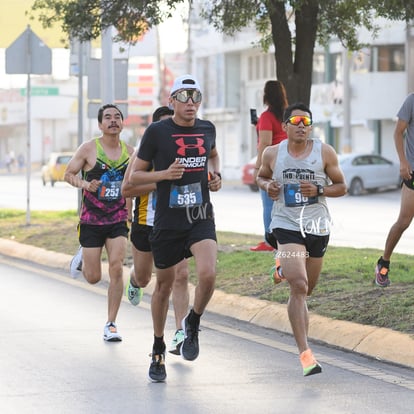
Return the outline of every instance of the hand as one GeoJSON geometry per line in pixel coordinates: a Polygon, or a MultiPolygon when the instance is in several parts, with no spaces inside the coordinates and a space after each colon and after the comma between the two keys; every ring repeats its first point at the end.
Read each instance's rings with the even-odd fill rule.
{"type": "Polygon", "coordinates": [[[318,186],[315,184],[309,181],[300,181],[300,190],[302,195],[308,197],[314,197],[318,195],[318,186]]]}
{"type": "Polygon", "coordinates": [[[102,182],[99,180],[94,179],[90,182],[88,182],[88,184],[85,189],[90,192],[93,193],[97,191],[100,186],[102,182]]]}
{"type": "Polygon", "coordinates": [[[277,181],[272,181],[268,182],[265,188],[268,195],[271,199],[275,201],[278,200],[280,192],[281,187],[277,181]]]}
{"type": "Polygon", "coordinates": [[[408,162],[401,162],[400,165],[400,175],[402,179],[407,180],[411,179],[412,168],[408,162]]]}
{"type": "Polygon", "coordinates": [[[209,172],[209,177],[208,184],[209,190],[214,192],[220,190],[222,185],[222,180],[220,176],[218,174],[209,172]]]}
{"type": "Polygon", "coordinates": [[[166,179],[169,180],[177,180],[181,179],[185,170],[185,166],[184,165],[180,163],[178,159],[176,159],[169,167],[166,171],[167,175],[166,179]]]}

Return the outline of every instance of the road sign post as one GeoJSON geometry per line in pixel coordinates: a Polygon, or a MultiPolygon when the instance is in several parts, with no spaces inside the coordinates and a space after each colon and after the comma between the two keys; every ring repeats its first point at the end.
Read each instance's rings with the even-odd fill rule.
{"type": "Polygon", "coordinates": [[[31,164],[31,74],[52,74],[52,65],[51,50],[27,25],[27,29],[6,49],[6,74],[27,74],[27,88],[26,92],[27,112],[27,168],[26,172],[27,182],[27,197],[26,224],[30,225],[30,186],[31,164]]]}

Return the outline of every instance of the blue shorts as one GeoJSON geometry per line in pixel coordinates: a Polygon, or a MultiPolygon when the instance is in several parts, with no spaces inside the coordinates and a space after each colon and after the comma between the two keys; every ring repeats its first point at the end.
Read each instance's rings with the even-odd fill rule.
{"type": "Polygon", "coordinates": [[[209,239],[217,241],[216,235],[215,224],[213,220],[200,220],[202,221],[195,222],[190,229],[181,231],[167,229],[155,230],[151,233],[150,238],[154,261],[155,266],[160,269],[164,269],[173,266],[181,261],[185,258],[192,257],[192,254],[190,249],[193,244],[202,240],[209,239]]]}
{"type": "Polygon", "coordinates": [[[79,241],[82,247],[102,247],[105,245],[106,239],[110,238],[112,239],[117,237],[122,236],[127,238],[129,230],[126,222],[121,222],[117,223],[104,225],[93,225],[89,224],[79,223],[78,227],[79,241]]]}
{"type": "Polygon", "coordinates": [[[302,233],[298,231],[289,230],[281,228],[276,228],[272,230],[274,236],[277,241],[278,245],[288,244],[290,243],[304,245],[310,257],[319,258],[324,256],[328,245],[329,239],[329,235],[319,236],[310,234],[306,234],[306,237],[303,237],[302,233]]]}

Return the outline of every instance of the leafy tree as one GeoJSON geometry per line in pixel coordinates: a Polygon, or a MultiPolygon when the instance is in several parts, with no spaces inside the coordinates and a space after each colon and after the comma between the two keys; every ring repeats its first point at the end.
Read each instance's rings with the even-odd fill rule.
{"type": "Polygon", "coordinates": [[[276,75],[286,86],[289,102],[300,101],[309,104],[312,79],[312,69],[314,49],[317,40],[321,45],[326,45],[328,40],[336,36],[348,50],[354,51],[359,50],[363,45],[358,42],[358,31],[362,26],[371,31],[374,37],[380,28],[374,18],[383,17],[393,20],[408,20],[414,17],[414,0],[407,0],[291,0],[287,1],[265,0],[219,0],[215,1],[203,0],[203,6],[202,15],[218,30],[228,35],[233,35],[244,27],[254,24],[261,36],[260,45],[266,51],[272,43],[275,48],[276,75]]]}
{"type": "MultiPolygon", "coordinates": [[[[247,26],[255,25],[261,35],[260,46],[266,51],[272,43],[275,47],[276,77],[285,84],[290,102],[299,100],[309,104],[310,97],[313,57],[316,41],[325,46],[328,39],[336,36],[348,50],[358,50],[363,46],[358,41],[357,35],[359,28],[364,27],[372,32],[374,36],[380,28],[375,21],[375,17],[383,17],[393,20],[409,20],[414,18],[414,0],[287,0],[283,1],[271,0],[199,0],[202,5],[201,15],[218,30],[228,35],[233,35],[247,26]]],[[[62,29],[71,36],[86,40],[96,39],[108,26],[115,26],[118,31],[118,40],[134,43],[149,28],[160,23],[171,15],[176,5],[187,0],[35,0],[33,10],[41,12],[40,19],[46,27],[58,22],[62,23],[62,29]]],[[[188,0],[191,5],[193,0],[188,0]]]]}
{"type": "MultiPolygon", "coordinates": [[[[117,30],[117,34],[114,40],[134,44],[149,28],[159,24],[171,16],[175,6],[187,0],[60,0],[35,0],[32,7],[32,19],[35,12],[39,12],[39,18],[45,27],[50,27],[55,24],[60,24],[63,30],[70,37],[77,38],[82,41],[97,39],[105,29],[114,26],[117,30]]],[[[61,40],[67,42],[66,38],[61,40]]]]}

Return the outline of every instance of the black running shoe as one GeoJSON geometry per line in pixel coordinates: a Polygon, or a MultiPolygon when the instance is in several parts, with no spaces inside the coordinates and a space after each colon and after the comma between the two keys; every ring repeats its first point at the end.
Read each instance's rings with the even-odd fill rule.
{"type": "Polygon", "coordinates": [[[196,359],[199,354],[198,327],[194,327],[188,324],[188,314],[182,321],[182,326],[184,333],[184,340],[181,347],[181,354],[184,359],[192,361],[196,359]]]}
{"type": "Polygon", "coordinates": [[[165,355],[164,353],[158,354],[153,353],[151,354],[152,358],[152,361],[149,370],[149,379],[153,382],[164,382],[167,376],[166,374],[165,361],[165,355]]]}

